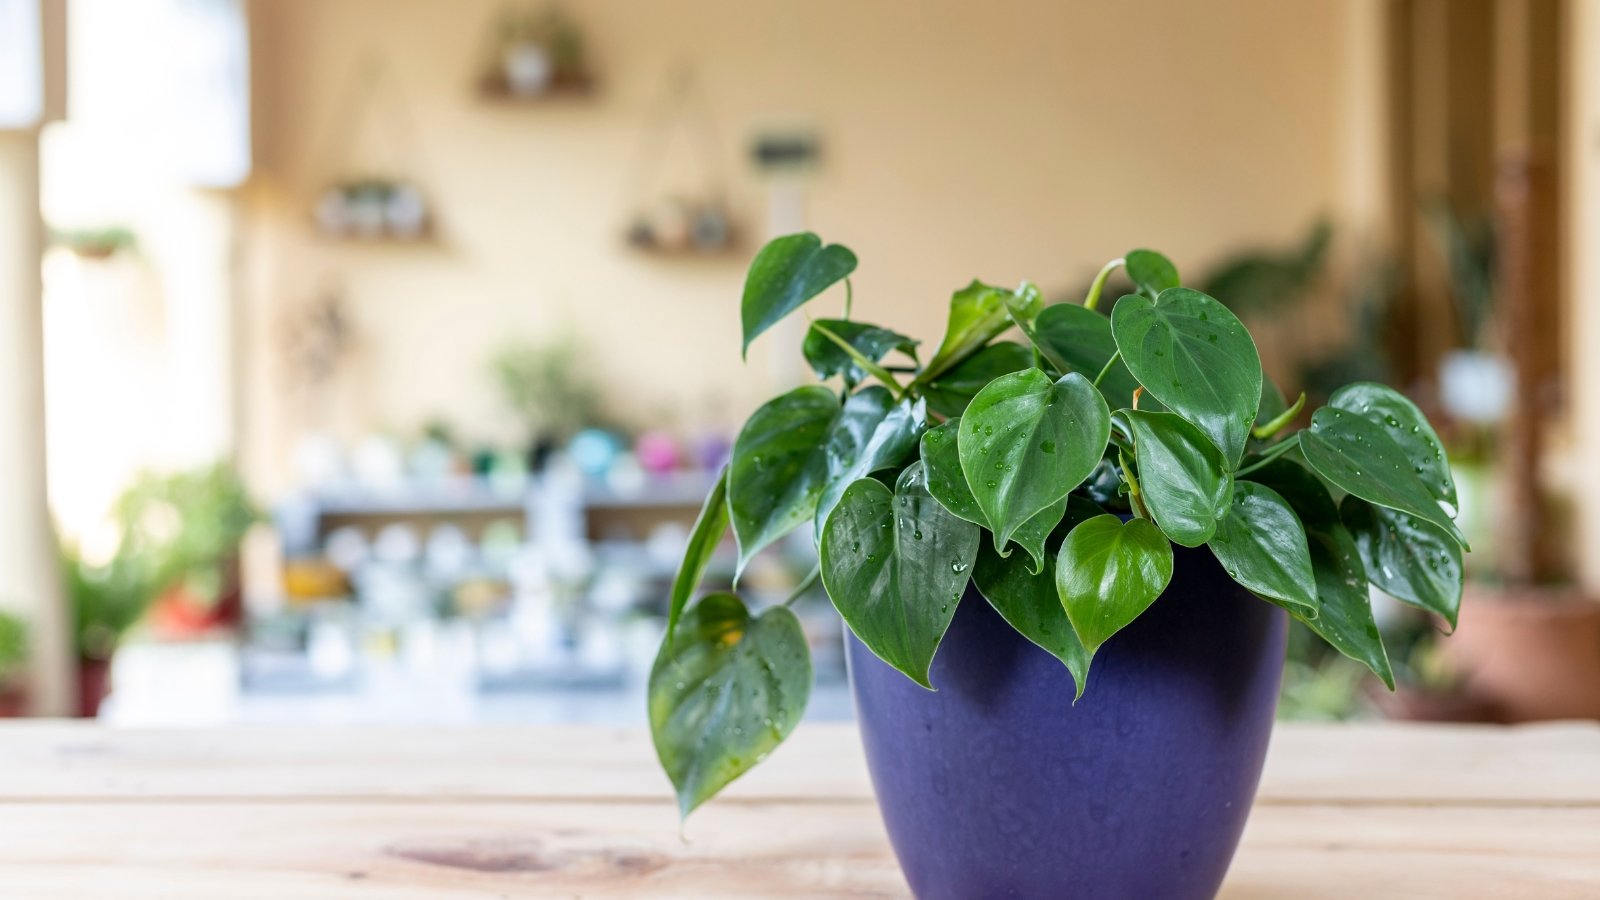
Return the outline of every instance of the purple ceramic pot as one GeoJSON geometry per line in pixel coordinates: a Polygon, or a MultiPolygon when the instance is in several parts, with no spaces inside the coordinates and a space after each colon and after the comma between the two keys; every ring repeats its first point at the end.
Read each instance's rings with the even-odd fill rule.
{"type": "Polygon", "coordinates": [[[861,733],[882,816],[906,879],[919,898],[1210,898],[1219,890],[1252,804],[1270,737],[1283,667],[1288,617],[1232,582],[1208,550],[1177,548],[1172,584],[1147,612],[1103,646],[1095,657],[1084,698],[1073,706],[1073,678],[1059,661],[1018,634],[970,586],[931,666],[935,692],[926,691],[875,657],[862,643],[847,633],[847,656],[861,733]]]}

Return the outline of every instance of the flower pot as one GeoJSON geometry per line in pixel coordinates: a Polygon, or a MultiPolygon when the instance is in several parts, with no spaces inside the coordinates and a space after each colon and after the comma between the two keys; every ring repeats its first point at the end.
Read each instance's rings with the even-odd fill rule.
{"type": "Polygon", "coordinates": [[[1495,708],[1501,721],[1516,722],[1571,718],[1600,719],[1600,605],[1570,589],[1526,586],[1497,588],[1469,582],[1461,607],[1458,629],[1445,645],[1446,657],[1462,674],[1466,691],[1495,708]]]}
{"type": "Polygon", "coordinates": [[[79,659],[78,676],[78,716],[82,718],[96,718],[102,703],[109,694],[110,688],[111,663],[109,659],[97,659],[84,657],[79,659]]]}
{"type": "Polygon", "coordinates": [[[1220,886],[1248,816],[1268,745],[1284,663],[1287,616],[1233,583],[1208,551],[1177,548],[1172,584],[1148,611],[1104,645],[1096,655],[1084,697],[1074,705],[1074,680],[1059,661],[1018,634],[970,586],[932,664],[930,693],[880,661],[852,635],[847,635],[847,657],[866,756],[887,831],[911,888],[921,898],[1018,897],[1212,897],[1220,886]]]}

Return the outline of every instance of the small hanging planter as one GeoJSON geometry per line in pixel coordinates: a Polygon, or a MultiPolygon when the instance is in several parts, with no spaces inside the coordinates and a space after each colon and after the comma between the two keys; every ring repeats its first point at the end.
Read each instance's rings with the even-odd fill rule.
{"type": "Polygon", "coordinates": [[[376,240],[419,241],[428,237],[430,221],[428,205],[422,191],[415,185],[406,181],[372,178],[343,181],[328,187],[319,198],[315,211],[316,224],[320,233],[330,237],[376,240]]]}
{"type": "Polygon", "coordinates": [[[131,252],[137,248],[137,239],[131,231],[121,226],[95,229],[59,230],[51,232],[51,243],[68,249],[81,259],[92,261],[104,261],[121,252],[131,252]]]}
{"type": "Polygon", "coordinates": [[[716,133],[712,111],[691,70],[685,67],[666,83],[655,120],[646,126],[629,188],[634,207],[625,230],[626,243],[638,251],[662,255],[707,256],[737,253],[740,230],[730,205],[717,150],[716,133]],[[666,194],[658,188],[662,165],[680,129],[696,147],[703,175],[701,188],[666,194]]]}
{"type": "Polygon", "coordinates": [[[492,32],[478,82],[480,95],[490,99],[524,102],[564,95],[588,94],[593,87],[581,32],[559,8],[553,5],[541,9],[509,3],[500,12],[492,32]]]}

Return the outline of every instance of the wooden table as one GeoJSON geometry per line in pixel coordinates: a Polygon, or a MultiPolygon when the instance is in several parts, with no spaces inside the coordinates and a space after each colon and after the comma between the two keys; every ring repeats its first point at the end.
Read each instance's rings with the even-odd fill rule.
{"type": "MultiPolygon", "coordinates": [[[[807,725],[756,772],[693,818],[680,841],[675,810],[641,731],[558,728],[220,730],[187,732],[131,732],[43,722],[0,726],[0,898],[351,898],[899,896],[905,891],[874,807],[853,728],[807,725]]],[[[1509,729],[1448,726],[1282,726],[1276,734],[1260,797],[1223,895],[1238,898],[1600,897],[1600,723],[1565,723],[1509,729]]]]}

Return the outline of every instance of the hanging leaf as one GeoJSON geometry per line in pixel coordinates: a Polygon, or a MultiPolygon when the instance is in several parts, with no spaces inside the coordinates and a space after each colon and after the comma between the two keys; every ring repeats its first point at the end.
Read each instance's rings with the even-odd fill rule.
{"type": "Polygon", "coordinates": [[[727,468],[724,466],[707,497],[691,531],[683,559],[670,590],[667,632],[670,636],[704,573],[706,568],[729,525],[729,518],[726,496],[727,468]]]}
{"type": "Polygon", "coordinates": [[[1020,526],[1041,512],[1054,506],[1093,471],[1104,453],[1110,430],[1110,415],[1102,397],[1083,376],[1071,372],[1055,381],[1036,368],[1000,377],[981,390],[963,415],[958,448],[961,466],[967,482],[994,535],[996,548],[1003,548],[1020,526]]]}
{"type": "Polygon", "coordinates": [[[1228,512],[1233,494],[1233,480],[1229,466],[1213,443],[1193,425],[1175,414],[1127,410],[1117,414],[1126,418],[1133,433],[1140,489],[1151,516],[1171,541],[1195,548],[1210,540],[1219,522],[1228,512]]]}
{"type": "Polygon", "coordinates": [[[1298,608],[1310,619],[1318,616],[1317,587],[1305,529],[1288,503],[1271,488],[1247,481],[1240,481],[1235,486],[1232,504],[1208,545],[1230,576],[1242,586],[1287,608],[1298,608]]]}
{"type": "MultiPolygon", "coordinates": [[[[1034,335],[1037,341],[1049,347],[1052,355],[1066,363],[1069,371],[1075,371],[1093,381],[1116,353],[1117,346],[1112,335],[1110,319],[1099,312],[1074,304],[1063,303],[1049,306],[1040,311],[1034,322],[1034,335]]],[[[1098,387],[1112,410],[1131,407],[1132,395],[1139,385],[1122,361],[1117,360],[1098,387]]]]}
{"type": "Polygon", "coordinates": [[[913,353],[917,342],[892,330],[865,323],[841,319],[819,319],[814,321],[808,329],[802,345],[802,353],[818,378],[824,380],[840,374],[847,387],[852,388],[864,380],[867,374],[844,350],[818,330],[819,325],[842,338],[865,357],[876,363],[891,351],[898,350],[909,355],[913,353]]]}
{"type": "MultiPolygon", "coordinates": [[[[876,471],[899,467],[915,453],[926,422],[926,403],[921,399],[914,401],[903,401],[890,407],[859,440],[853,429],[850,441],[829,442],[828,463],[828,480],[819,500],[814,520],[815,534],[820,537],[824,525],[843,492],[851,483],[876,471]]],[[[845,412],[846,419],[850,411],[851,402],[847,400],[845,412]]],[[[833,433],[838,434],[842,429],[836,427],[833,433]]]]}
{"type": "Polygon", "coordinates": [[[737,596],[712,593],[688,610],[677,630],[668,635],[650,672],[648,704],[652,735],[660,763],[676,789],[681,817],[688,814],[769,754],[799,723],[809,698],[812,674],[808,645],[797,617],[786,607],[774,607],[753,619],[737,596]]]}
{"type": "Polygon", "coordinates": [[[1065,611],[1086,651],[1092,655],[1104,642],[1144,612],[1161,594],[1172,577],[1173,557],[1170,541],[1148,520],[1136,518],[1124,523],[1118,516],[1107,514],[1086,520],[1074,527],[1063,542],[1056,561],[1056,587],[1065,611]]]}
{"type": "MultiPolygon", "coordinates": [[[[960,417],[955,417],[924,433],[921,440],[921,458],[924,463],[929,491],[947,510],[958,517],[987,529],[990,527],[972,492],[960,467],[958,440],[960,417]]],[[[1028,520],[1013,533],[1012,540],[1024,548],[1033,561],[1033,572],[1040,573],[1048,557],[1045,550],[1046,539],[1061,520],[1067,507],[1068,497],[1063,497],[1059,503],[1048,507],[1028,520]]]]}
{"type": "Polygon", "coordinates": [[[949,513],[928,492],[922,463],[909,465],[899,478],[893,493],[874,479],[862,479],[848,486],[825,526],[819,548],[821,577],[826,591],[853,632],[876,656],[930,690],[929,667],[970,577],[980,538],[980,528],[949,513]]]}
{"type": "Polygon", "coordinates": [[[979,591],[995,610],[1014,628],[1026,638],[1060,660],[1072,674],[1075,682],[1075,698],[1082,697],[1092,656],[1083,646],[1067,617],[1056,587],[1054,559],[1048,559],[1042,572],[1030,572],[1022,557],[1001,558],[990,546],[982,545],[979,550],[972,577],[979,591]]]}
{"type": "Polygon", "coordinates": [[[932,410],[948,418],[962,415],[973,397],[984,387],[998,377],[1033,367],[1033,357],[1028,348],[1014,342],[998,342],[983,348],[926,385],[922,392],[932,410]]]}
{"type": "Polygon", "coordinates": [[[741,306],[743,329],[743,350],[745,354],[755,338],[806,302],[852,273],[857,265],[856,257],[848,248],[835,244],[824,246],[817,234],[802,233],[775,238],[758,252],[747,274],[741,306]]]}
{"type": "Polygon", "coordinates": [[[1463,564],[1460,547],[1436,527],[1414,516],[1370,504],[1350,495],[1339,505],[1343,521],[1353,536],[1371,582],[1395,598],[1442,616],[1453,630],[1456,624],[1462,594],[1463,564]]]}
{"type": "Polygon", "coordinates": [[[1154,301],[1140,295],[1123,298],[1112,311],[1112,330],[1129,370],[1145,389],[1172,411],[1193,423],[1214,442],[1232,468],[1240,460],[1261,396],[1262,371],[1255,344],[1241,322],[1216,300],[1190,288],[1169,288],[1154,301]]]}
{"type": "Polygon", "coordinates": [[[1125,270],[1139,293],[1152,300],[1158,298],[1162,291],[1180,286],[1180,279],[1175,266],[1163,255],[1154,251],[1141,249],[1131,251],[1124,256],[1125,270]]]}
{"type": "Polygon", "coordinates": [[[739,550],[738,574],[757,552],[813,516],[828,473],[828,444],[849,435],[864,436],[887,409],[888,391],[867,389],[853,398],[856,404],[846,416],[835,394],[821,386],[804,386],[785,393],[756,410],[735,440],[730,460],[727,485],[730,516],[739,550]]]}
{"type": "Polygon", "coordinates": [[[1411,455],[1393,439],[1385,426],[1361,414],[1334,407],[1324,407],[1313,413],[1310,429],[1300,433],[1300,448],[1306,460],[1323,478],[1344,491],[1380,506],[1417,516],[1437,526],[1463,547],[1467,547],[1466,539],[1439,504],[1433,491],[1416,474],[1411,455]]]}
{"type": "Polygon", "coordinates": [[[1348,385],[1335,392],[1327,405],[1361,415],[1382,427],[1403,451],[1414,472],[1436,499],[1446,502],[1454,509],[1458,506],[1456,490],[1442,443],[1426,418],[1409,399],[1385,385],[1366,382],[1348,385]]]}
{"type": "MultiPolygon", "coordinates": [[[[945,335],[938,350],[914,383],[923,384],[931,382],[974,354],[1013,325],[1007,301],[1015,296],[1012,292],[975,281],[952,296],[945,335]]],[[[1017,313],[1026,316],[1031,312],[1024,306],[1017,313]]],[[[1032,303],[1040,303],[1035,293],[1032,303]]]]}

